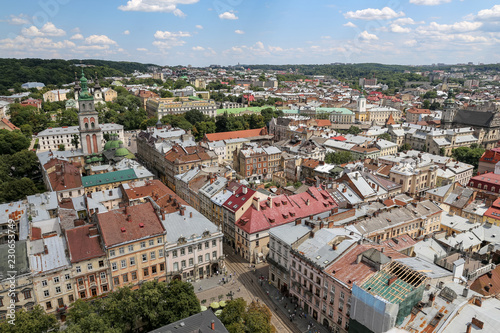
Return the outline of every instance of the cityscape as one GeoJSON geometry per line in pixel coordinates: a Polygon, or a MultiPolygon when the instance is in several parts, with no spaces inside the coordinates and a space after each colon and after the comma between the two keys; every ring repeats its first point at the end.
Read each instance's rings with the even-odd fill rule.
{"type": "Polygon", "coordinates": [[[382,5],[363,0],[355,3],[320,1],[314,3],[175,0],[134,0],[105,3],[47,0],[27,8],[25,1],[7,4],[0,23],[0,332],[117,333],[121,332],[338,333],[448,333],[497,332],[500,322],[500,6],[482,0],[472,3],[453,0],[408,0],[382,5]]]}

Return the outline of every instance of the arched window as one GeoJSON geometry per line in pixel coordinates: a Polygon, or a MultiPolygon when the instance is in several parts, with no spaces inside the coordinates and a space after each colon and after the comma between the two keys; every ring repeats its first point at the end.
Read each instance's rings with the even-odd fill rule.
{"type": "Polygon", "coordinates": [[[94,129],[95,128],[95,124],[93,121],[91,124],[91,128],[94,129]]]}
{"type": "Polygon", "coordinates": [[[484,190],[488,190],[488,185],[484,185],[484,190]]]}
{"type": "Polygon", "coordinates": [[[80,105],[82,106],[82,110],[85,110],[85,104],[83,103],[80,105]]]}
{"type": "Polygon", "coordinates": [[[85,123],[85,129],[88,129],[89,127],[88,123],[85,123]]]}

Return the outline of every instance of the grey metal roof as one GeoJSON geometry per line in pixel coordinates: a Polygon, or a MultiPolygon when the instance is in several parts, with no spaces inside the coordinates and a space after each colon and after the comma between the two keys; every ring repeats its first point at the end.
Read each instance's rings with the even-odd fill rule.
{"type": "Polygon", "coordinates": [[[178,211],[167,215],[166,216],[162,223],[166,230],[167,242],[172,243],[176,243],[181,236],[186,238],[186,240],[194,239],[202,236],[202,234],[206,231],[210,232],[211,234],[219,231],[218,227],[204,216],[192,207],[190,206],[182,206],[186,208],[183,217],[178,211]]]}
{"type": "Polygon", "coordinates": [[[228,331],[222,323],[214,313],[212,310],[207,310],[191,316],[154,330],[149,333],[228,333],[228,331]],[[212,321],[214,324],[214,328],[212,331],[211,325],[212,321]]]}
{"type": "Polygon", "coordinates": [[[453,274],[452,272],[445,269],[421,258],[415,257],[411,257],[407,258],[395,259],[413,270],[425,275],[432,279],[444,278],[442,277],[452,276],[453,274]]]}
{"type": "Polygon", "coordinates": [[[283,242],[290,245],[308,233],[312,230],[312,228],[303,224],[296,225],[292,222],[287,224],[270,229],[269,233],[270,237],[274,236],[279,239],[283,242]]]}

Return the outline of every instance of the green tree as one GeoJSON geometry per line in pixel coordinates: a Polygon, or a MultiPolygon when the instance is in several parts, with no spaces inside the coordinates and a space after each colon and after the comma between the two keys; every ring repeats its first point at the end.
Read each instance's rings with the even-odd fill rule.
{"type": "Polygon", "coordinates": [[[184,118],[188,121],[193,125],[197,124],[196,123],[204,121],[204,114],[200,111],[196,109],[190,109],[192,110],[188,111],[184,114],[184,118]]]}
{"type": "Polygon", "coordinates": [[[201,140],[206,133],[215,133],[216,127],[215,123],[212,121],[204,121],[199,123],[195,124],[194,129],[196,131],[196,135],[194,131],[193,133],[195,136],[196,140],[201,140]]]}
{"type": "MultiPolygon", "coordinates": [[[[79,136],[76,134],[74,134],[72,138],[71,143],[76,147],[74,148],[78,149],[79,143],[79,136]]],[[[105,135],[108,133],[104,134],[105,135]]]]}
{"type": "Polygon", "coordinates": [[[424,100],[422,106],[423,109],[429,109],[431,105],[430,101],[428,100],[424,100]]]}
{"type": "Polygon", "coordinates": [[[388,133],[385,133],[381,134],[377,137],[384,140],[391,141],[391,135],[388,133]]]}
{"type": "Polygon", "coordinates": [[[485,151],[483,148],[478,147],[474,148],[466,147],[458,147],[460,148],[453,149],[452,152],[452,156],[458,161],[465,163],[470,164],[474,166],[474,169],[477,169],[480,157],[482,156],[485,151]]]}
{"type": "Polygon", "coordinates": [[[249,306],[247,312],[245,316],[245,320],[246,332],[251,333],[255,332],[264,333],[270,333],[275,332],[275,329],[271,323],[271,313],[269,309],[266,305],[256,302],[252,302],[249,306]]]}
{"type": "Polygon", "coordinates": [[[59,126],[74,126],[78,125],[78,113],[76,109],[66,109],[59,113],[57,119],[59,126]]]}
{"type": "Polygon", "coordinates": [[[30,311],[23,309],[16,311],[14,321],[15,325],[10,324],[7,320],[0,321],[0,332],[5,333],[42,333],[52,331],[57,331],[59,327],[59,324],[56,318],[53,314],[47,314],[41,306],[37,305],[30,311]]]}
{"type": "Polygon", "coordinates": [[[350,126],[350,127],[347,132],[349,134],[357,135],[363,131],[358,127],[356,126],[350,126]]]}
{"type": "Polygon", "coordinates": [[[32,138],[33,133],[33,129],[31,125],[29,124],[24,124],[20,126],[20,128],[21,132],[28,138],[32,138]]]}
{"type": "Polygon", "coordinates": [[[246,311],[247,306],[247,302],[242,298],[238,298],[229,302],[223,310],[219,318],[226,327],[231,324],[236,323],[240,323],[243,321],[243,317],[246,311]]]}
{"type": "Polygon", "coordinates": [[[163,89],[163,90],[160,91],[160,94],[161,98],[170,98],[174,97],[172,92],[168,90],[163,89]]]}
{"type": "Polygon", "coordinates": [[[58,149],[58,151],[65,151],[65,145],[63,144],[59,144],[58,149]]]}
{"type": "Polygon", "coordinates": [[[339,151],[337,152],[331,152],[326,154],[325,157],[325,162],[330,164],[334,164],[338,165],[347,163],[353,160],[352,154],[350,152],[346,151],[339,151]]]}
{"type": "Polygon", "coordinates": [[[401,151],[405,151],[412,150],[413,149],[411,145],[407,143],[403,144],[399,149],[400,153],[401,151]]]}
{"type": "Polygon", "coordinates": [[[5,129],[1,129],[0,132],[0,154],[13,154],[16,152],[26,149],[30,146],[30,141],[20,130],[10,131],[5,129]]]}

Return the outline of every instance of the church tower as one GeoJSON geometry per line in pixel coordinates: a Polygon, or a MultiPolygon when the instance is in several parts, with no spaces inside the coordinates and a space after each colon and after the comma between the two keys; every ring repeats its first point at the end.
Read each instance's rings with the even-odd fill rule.
{"type": "Polygon", "coordinates": [[[366,99],[364,95],[362,93],[357,100],[357,105],[355,115],[356,120],[361,121],[363,121],[362,122],[366,120],[366,99]]]}
{"type": "Polygon", "coordinates": [[[95,82],[96,82],[93,93],[94,97],[94,100],[96,104],[104,104],[104,101],[101,87],[99,83],[99,81],[96,74],[95,82]]]}
{"type": "Polygon", "coordinates": [[[455,102],[452,96],[454,90],[450,89],[448,96],[444,103],[444,108],[442,116],[442,124],[444,129],[448,129],[452,128],[454,118],[455,118],[456,113],[456,109],[455,102]]]}
{"type": "Polygon", "coordinates": [[[80,81],[81,91],[78,97],[79,113],[79,119],[80,141],[82,149],[85,154],[100,153],[102,150],[102,143],[103,135],[99,124],[97,111],[95,109],[93,96],[89,93],[86,79],[82,69],[82,75],[80,81]]]}

